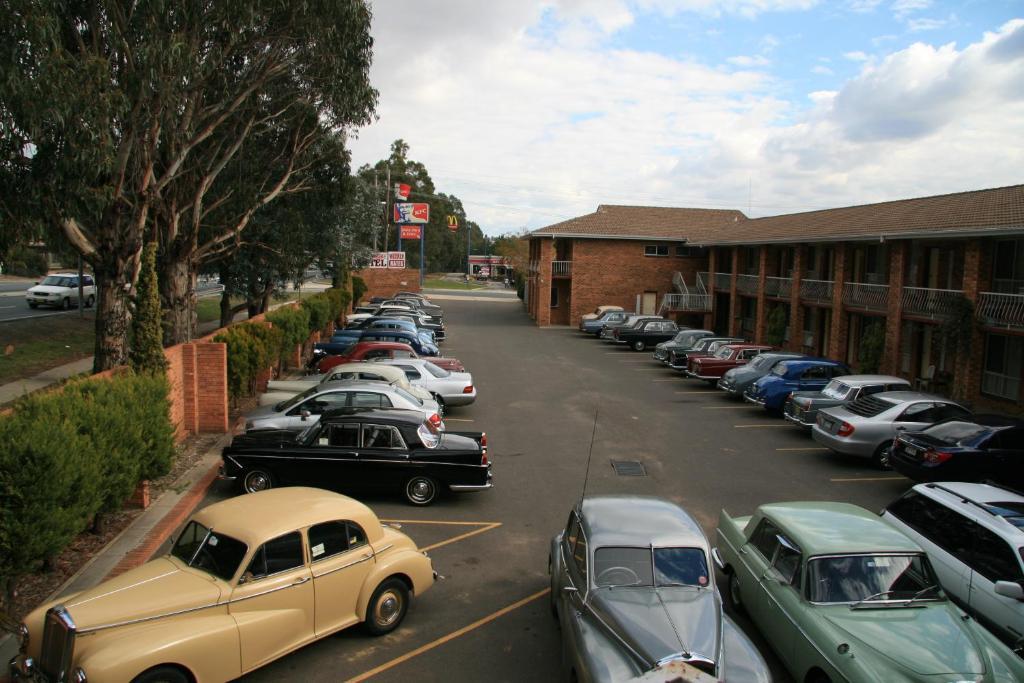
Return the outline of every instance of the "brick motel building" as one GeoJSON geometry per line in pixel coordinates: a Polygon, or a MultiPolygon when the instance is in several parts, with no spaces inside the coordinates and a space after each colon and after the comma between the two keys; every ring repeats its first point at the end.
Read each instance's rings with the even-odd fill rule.
{"type": "Polygon", "coordinates": [[[604,304],[672,318],[683,324],[766,343],[771,321],[785,320],[782,348],[843,360],[856,370],[864,352],[861,341],[885,333],[879,372],[903,376],[934,392],[958,394],[979,410],[1024,413],[1024,184],[1008,187],[752,219],[739,211],[602,205],[594,212],[530,232],[526,296],[528,313],[539,326],[578,324],[580,316],[604,304]],[[973,307],[973,320],[964,313],[973,307]]]}

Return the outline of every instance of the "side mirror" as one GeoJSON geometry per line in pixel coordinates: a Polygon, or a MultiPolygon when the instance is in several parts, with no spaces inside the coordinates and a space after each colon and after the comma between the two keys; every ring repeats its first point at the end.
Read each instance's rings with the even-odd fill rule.
{"type": "Polygon", "coordinates": [[[995,594],[1019,601],[1024,601],[1024,588],[1018,582],[1001,580],[995,582],[994,587],[995,594]]]}
{"type": "Polygon", "coordinates": [[[237,585],[241,586],[253,580],[253,574],[249,571],[245,571],[239,579],[237,585]]]}
{"type": "Polygon", "coordinates": [[[309,418],[311,414],[309,410],[304,409],[300,411],[300,416],[302,421],[306,421],[309,418]]]}

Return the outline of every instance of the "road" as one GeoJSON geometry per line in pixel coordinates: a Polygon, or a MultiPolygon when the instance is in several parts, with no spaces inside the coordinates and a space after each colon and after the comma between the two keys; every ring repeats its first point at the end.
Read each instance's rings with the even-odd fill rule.
{"type": "MultiPolygon", "coordinates": [[[[474,405],[450,411],[447,428],[487,431],[496,484],[492,491],[444,499],[428,509],[412,508],[391,497],[364,498],[383,519],[403,520],[403,529],[422,547],[448,542],[429,551],[436,569],[446,578],[416,600],[401,629],[377,640],[355,628],[307,647],[246,677],[244,681],[315,681],[363,680],[371,674],[374,681],[551,681],[559,678],[560,635],[548,611],[546,565],[549,540],[564,525],[569,511],[586,488],[586,494],[631,493],[665,496],[688,508],[712,538],[720,508],[747,515],[761,502],[787,500],[847,500],[876,511],[910,485],[896,474],[872,470],[867,463],[822,452],[807,435],[756,408],[730,402],[696,381],[683,379],[652,361],[649,354],[619,349],[567,329],[537,329],[517,302],[444,300],[449,336],[444,353],[461,359],[472,372],[480,393],[474,405]],[[639,460],[646,466],[646,477],[617,477],[610,460],[639,460]]],[[[738,619],[759,644],[780,682],[790,679],[748,621],[738,619]]],[[[224,484],[218,484],[206,503],[234,495],[224,484]]]]}
{"type": "MultiPolygon", "coordinates": [[[[79,312],[74,308],[68,311],[64,311],[53,308],[41,308],[33,309],[29,308],[25,301],[25,293],[29,287],[33,286],[34,281],[26,280],[24,281],[0,281],[0,323],[28,319],[59,315],[75,315],[79,312]]],[[[197,292],[200,297],[213,295],[219,292],[222,287],[218,284],[212,282],[208,283],[198,283],[197,292]]]]}

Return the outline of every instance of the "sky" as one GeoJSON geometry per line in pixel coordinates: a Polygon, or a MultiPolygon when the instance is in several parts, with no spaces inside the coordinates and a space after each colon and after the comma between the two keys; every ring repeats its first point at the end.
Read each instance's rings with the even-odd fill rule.
{"type": "Polygon", "coordinates": [[[388,157],[390,143],[400,137],[410,146],[409,157],[425,164],[439,191],[456,195],[487,234],[521,233],[593,211],[600,203],[738,209],[750,216],[771,215],[1024,183],[1024,0],[834,0],[372,0],[374,52],[371,80],[380,93],[376,122],[357,131],[351,145],[355,167],[388,157]]]}

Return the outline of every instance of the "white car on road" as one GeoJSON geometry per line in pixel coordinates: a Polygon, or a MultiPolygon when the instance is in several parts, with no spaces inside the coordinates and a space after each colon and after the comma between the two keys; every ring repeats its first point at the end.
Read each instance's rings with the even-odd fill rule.
{"type": "Polygon", "coordinates": [[[412,385],[402,369],[378,363],[356,362],[337,365],[323,375],[314,375],[300,380],[275,380],[268,383],[267,392],[259,397],[259,406],[275,405],[320,384],[336,381],[367,381],[380,382],[400,387],[421,399],[433,400],[433,395],[421,387],[412,385]]]}
{"type": "Polygon", "coordinates": [[[410,383],[414,386],[418,386],[430,392],[438,403],[447,407],[467,405],[474,402],[477,394],[471,373],[467,372],[451,372],[436,365],[425,358],[413,359],[405,358],[401,359],[381,359],[378,364],[396,366],[404,371],[410,383]]]}
{"type": "MultiPolygon", "coordinates": [[[[46,276],[43,280],[27,290],[26,295],[26,301],[29,307],[34,309],[40,306],[50,306],[65,309],[69,309],[73,306],[77,307],[79,300],[79,286],[78,275],[74,273],[59,273],[46,276]]],[[[94,305],[96,298],[96,288],[92,276],[84,274],[82,296],[85,307],[90,308],[94,305]]]]}

